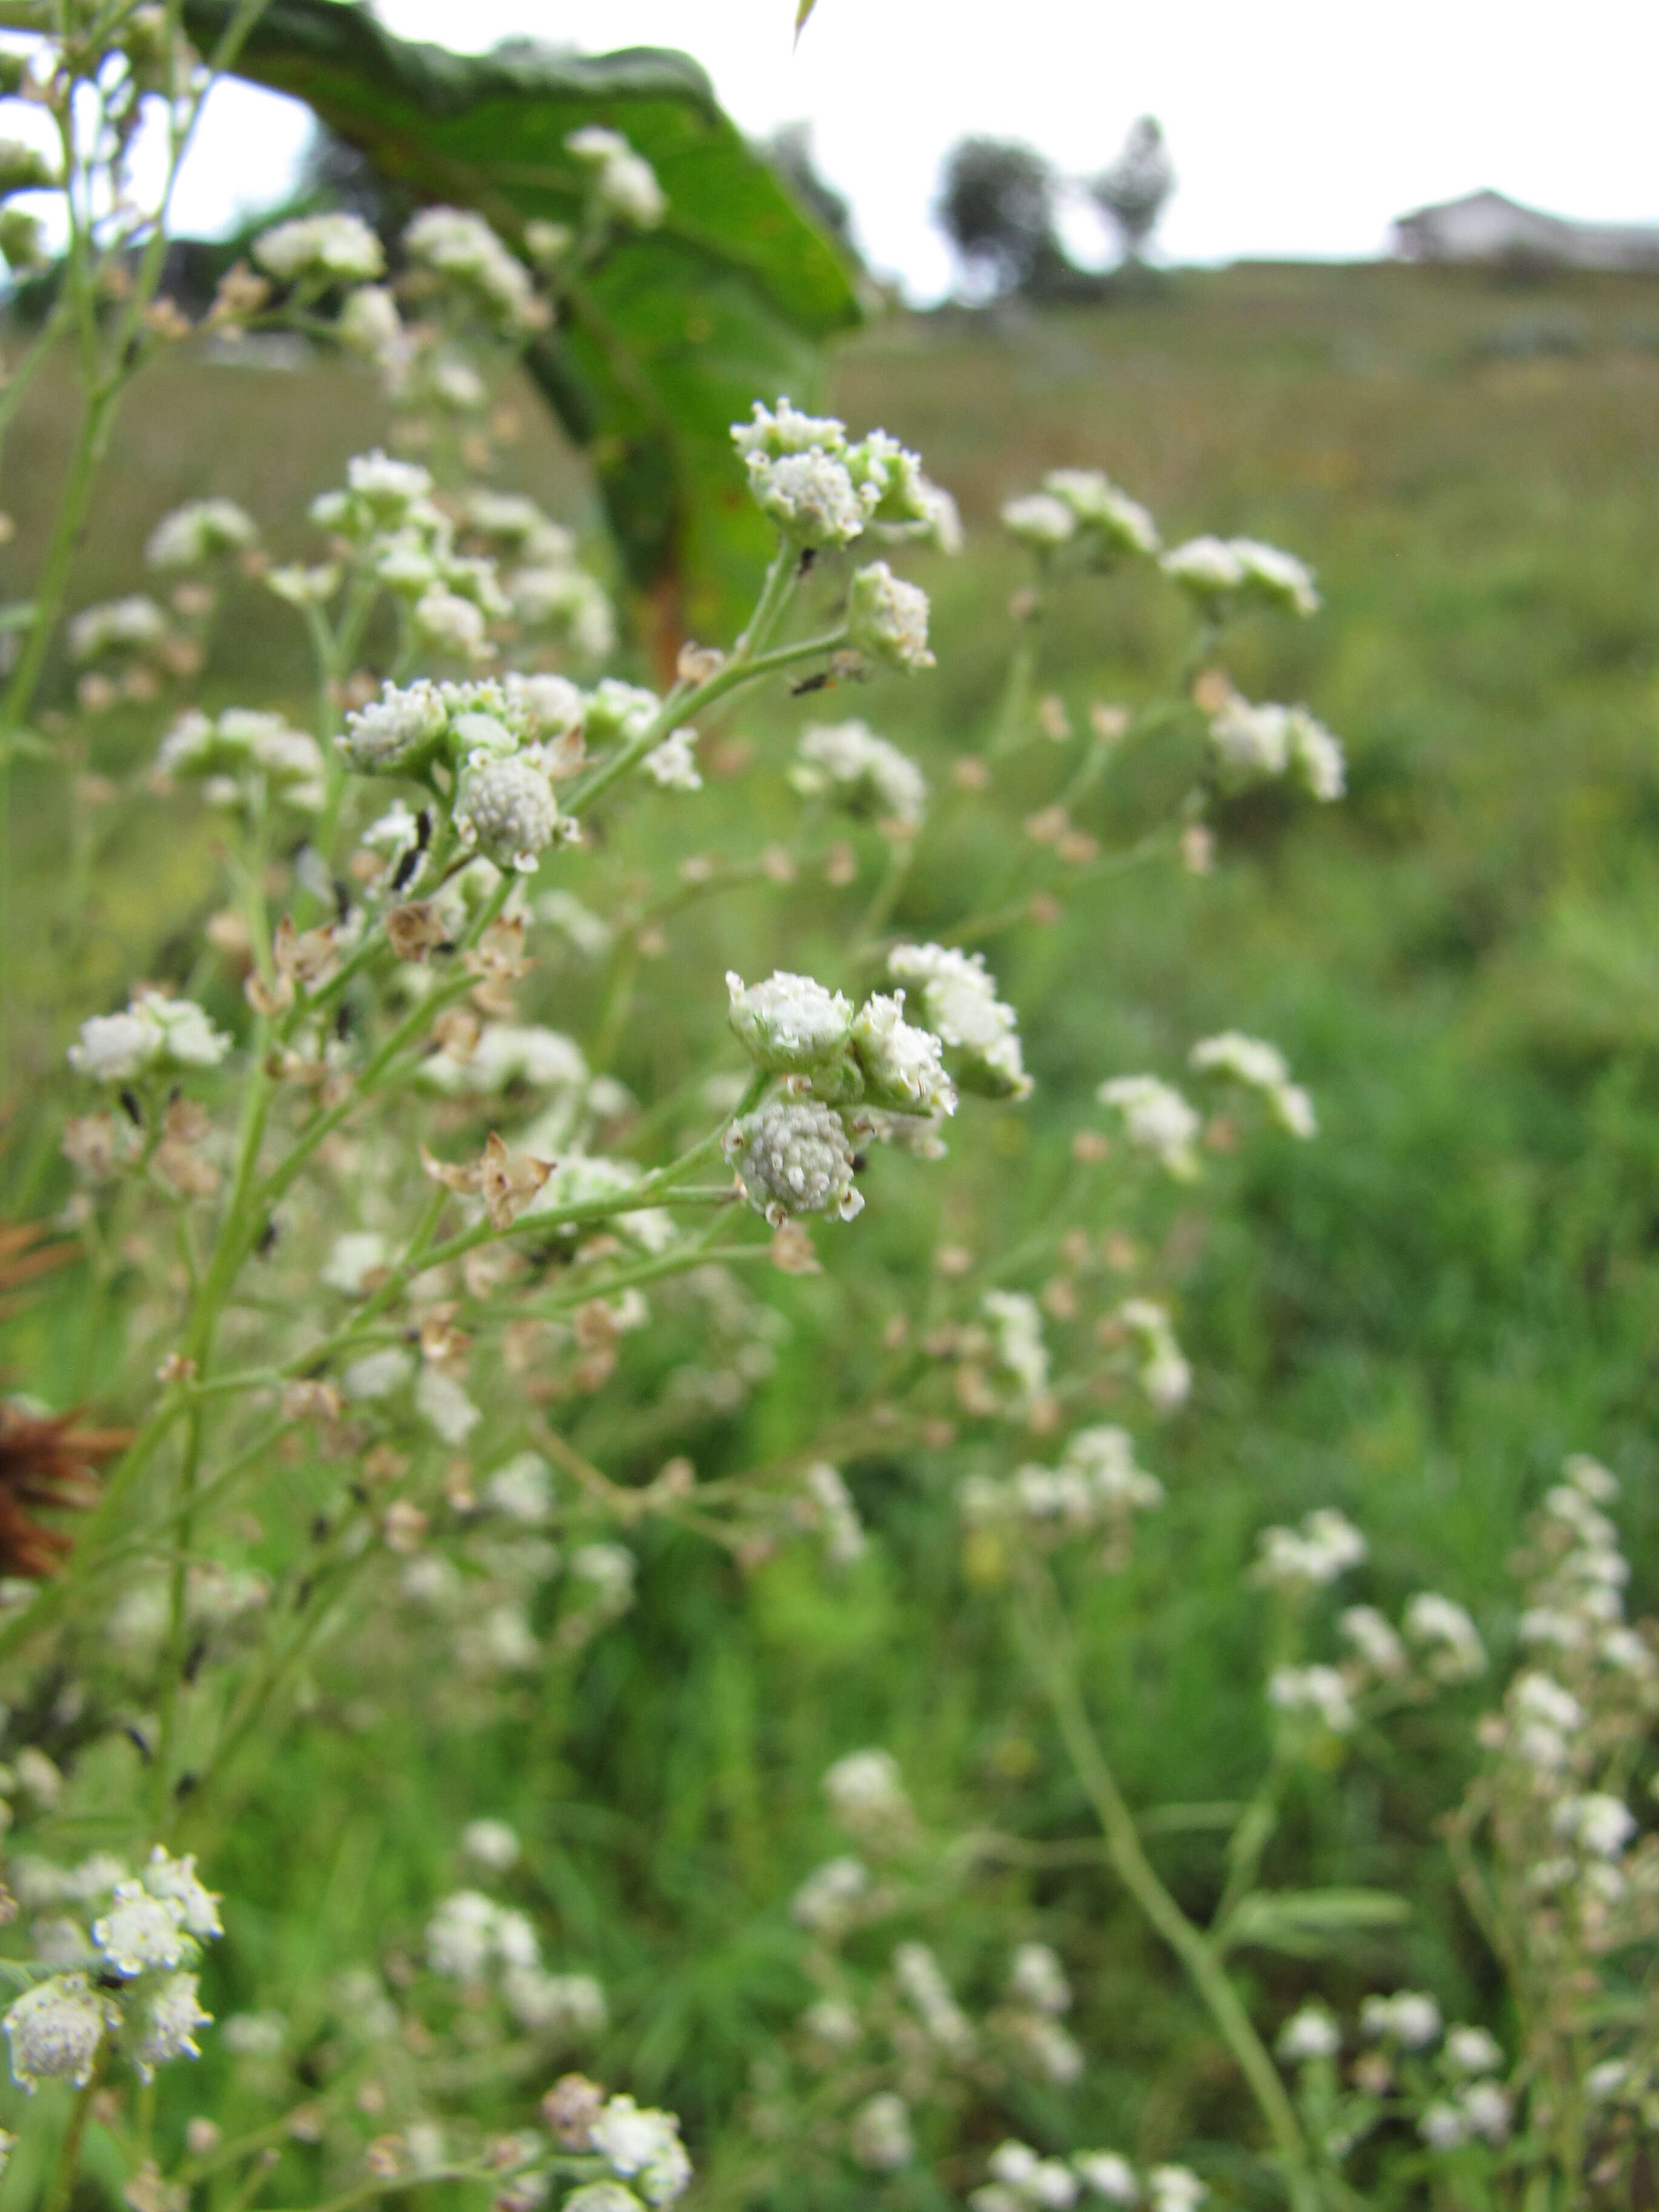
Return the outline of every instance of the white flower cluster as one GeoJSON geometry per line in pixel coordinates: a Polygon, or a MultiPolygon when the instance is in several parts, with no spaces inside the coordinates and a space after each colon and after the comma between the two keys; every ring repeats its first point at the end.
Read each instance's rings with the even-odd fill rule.
{"type": "Polygon", "coordinates": [[[164,517],[151,532],[145,546],[145,559],[149,567],[167,572],[200,567],[216,555],[246,550],[258,543],[258,532],[252,518],[235,502],[225,497],[210,497],[188,502],[164,517]]]}
{"type": "Polygon", "coordinates": [[[790,1911],[797,1924],[813,1933],[835,1937],[844,1932],[871,1892],[871,1875],[865,1864],[855,1857],[843,1855],[820,1864],[805,1877],[791,1900],[790,1911]]]}
{"type": "Polygon", "coordinates": [[[1005,1482],[984,1476],[965,1477],[958,1489],[958,1503],[965,1518],[973,1525],[1017,1519],[1071,1534],[1088,1532],[1103,1525],[1121,1528],[1135,1512],[1157,1509],[1164,1501],[1163,1486],[1137,1464],[1133,1441],[1127,1430],[1115,1425],[1100,1425],[1078,1431],[1069,1441],[1056,1468],[1034,1463],[1021,1466],[1005,1482]]]}
{"type": "Polygon", "coordinates": [[[134,594],[81,610],[69,623],[65,637],[70,659],[82,663],[112,653],[142,653],[160,645],[168,633],[166,615],[152,599],[142,594],[134,594]]]}
{"type": "MultiPolygon", "coordinates": [[[[786,397],[773,410],[756,402],[751,422],[733,426],[732,439],[748,470],[751,495],[786,537],[805,550],[845,547],[872,525],[886,526],[900,535],[925,534],[948,546],[955,532],[954,507],[926,477],[917,457],[881,430],[850,442],[845,425],[835,418],[810,416],[795,409],[786,397]]],[[[899,621],[899,629],[915,641],[915,612],[899,621]]],[[[920,649],[926,650],[924,599],[920,649]]]]}
{"type": "Polygon", "coordinates": [[[922,822],[928,789],[923,775],[908,756],[873,732],[861,719],[839,724],[807,726],[801,738],[790,781],[805,795],[830,793],[851,811],[890,822],[902,833],[913,834],[922,822]]]}
{"type": "Polygon", "coordinates": [[[900,1769],[891,1754],[882,1749],[871,1748],[850,1753],[834,1763],[823,1777],[823,1788],[834,1815],[854,1834],[877,1841],[887,1841],[910,1830],[913,1816],[900,1769]]]}
{"type": "Polygon", "coordinates": [[[1210,738],[1220,761],[1231,774],[1242,779],[1277,778],[1294,769],[1315,799],[1326,804],[1341,799],[1346,788],[1346,763],[1340,743],[1305,707],[1252,702],[1231,692],[1210,717],[1210,738]]]}
{"type": "Polygon", "coordinates": [[[1040,1402],[1048,1394],[1050,1371],[1049,1358],[1044,1340],[1041,1310],[1030,1294],[990,1290],[982,1296],[981,1310],[992,1326],[994,1364],[1015,1388],[1018,1407],[1024,1411],[1040,1402]]]}
{"type": "Polygon", "coordinates": [[[1193,1048],[1188,1062],[1195,1072],[1232,1080],[1262,1095],[1273,1117],[1288,1134],[1305,1140],[1317,1133],[1317,1120],[1307,1090],[1292,1081],[1284,1055],[1272,1044],[1231,1030],[1200,1042],[1193,1048]]]}
{"type": "MultiPolygon", "coordinates": [[[[85,1932],[76,1922],[52,1923],[64,1937],[59,1954],[85,1960],[85,1969],[55,1973],[22,1993],[3,2015],[15,2079],[28,2092],[46,2080],[67,2079],[84,2087],[109,2051],[119,2050],[147,2081],[159,2067],[181,2057],[200,2056],[194,2033],[211,2018],[199,2005],[194,1965],[204,1944],[222,1934],[216,1897],[199,1882],[192,1857],[175,1858],[157,1844],[138,1879],[113,1864],[107,1909],[85,1932]]],[[[94,1894],[103,1887],[106,1868],[99,1867],[95,1888],[81,1876],[55,1886],[59,1899],[94,1894]]]]}
{"type": "Polygon", "coordinates": [[[1139,1382],[1150,1402],[1159,1411],[1171,1412],[1185,1402],[1191,1391],[1192,1369],[1176,1340],[1168,1309],[1157,1301],[1136,1297],[1125,1301],[1117,1310],[1116,1319],[1137,1345],[1140,1358],[1139,1382]]]}
{"type": "Polygon", "coordinates": [[[1159,549],[1158,532],[1151,514],[1098,471],[1060,468],[1045,475],[1041,490],[1007,501],[1001,510],[1004,526],[1018,541],[1042,554],[1073,548],[1095,565],[1103,567],[1127,555],[1154,555],[1159,549]]]}
{"type": "Polygon", "coordinates": [[[1277,1711],[1298,1719],[1311,1721],[1326,1732],[1338,1735],[1347,1734],[1356,1726],[1358,1718],[1346,1679],[1340,1670],[1324,1664],[1278,1667],[1269,1676],[1267,1687],[1268,1703],[1277,1711]]]}
{"type": "Polygon", "coordinates": [[[1312,574],[1301,562],[1285,551],[1248,538],[1227,539],[1202,535],[1172,550],[1163,557],[1164,572],[1185,590],[1213,620],[1249,601],[1306,617],[1317,611],[1321,603],[1312,574]]]}
{"type": "Polygon", "coordinates": [[[592,172],[595,195],[606,214],[641,229],[659,225],[667,210],[667,201],[652,166],[632,149],[622,135],[597,125],[588,125],[570,133],[564,142],[567,149],[592,172]]]}
{"type": "Polygon", "coordinates": [[[525,1914],[501,1905],[478,1890],[457,1891],[441,1901],[426,1927],[425,1943],[428,1964],[434,1973],[471,1987],[495,1985],[510,2015],[526,2033],[568,2043],[591,2039],[604,2031],[608,2017],[603,1990],[590,1975],[548,1973],[543,1966],[538,1937],[525,1914]]]}
{"type": "Polygon", "coordinates": [[[953,1995],[933,1951],[925,1944],[915,1941],[900,1943],[892,1954],[892,1968],[898,1990],[915,2009],[928,2038],[947,2052],[959,2057],[972,2049],[975,2039],[973,2027],[953,1995]]]}
{"type": "Polygon", "coordinates": [[[1096,1093],[1100,1103],[1121,1113],[1127,1139],[1138,1149],[1152,1153],[1171,1176],[1182,1180],[1192,1180],[1200,1172],[1194,1146],[1201,1124],[1200,1116],[1178,1090],[1149,1073],[1112,1078],[1101,1085],[1096,1093]]]}
{"type": "Polygon", "coordinates": [[[312,735],[290,726],[280,714],[229,707],[213,718],[198,709],[190,708],[177,720],[159,748],[155,767],[161,775],[200,781],[209,803],[224,805],[252,801],[257,790],[266,792],[301,811],[319,811],[324,802],[325,764],[321,750],[312,735]]]}
{"type": "Polygon", "coordinates": [[[259,234],[251,249],[257,265],[281,283],[323,285],[368,283],[384,274],[385,255],[378,235],[362,218],[346,211],[292,219],[259,234]]]}
{"type": "Polygon", "coordinates": [[[909,674],[935,665],[935,658],[928,647],[929,602],[926,592],[919,586],[895,576],[885,562],[877,562],[855,571],[848,589],[847,618],[848,642],[867,659],[909,674]]]}
{"type": "Polygon", "coordinates": [[[998,998],[995,981],[988,969],[982,955],[930,945],[901,945],[890,952],[888,969],[896,981],[915,987],[925,1026],[942,1041],[948,1071],[960,1089],[993,1097],[1023,1099],[1030,1094],[1033,1080],[1024,1072],[1016,1014],[998,998]]]}
{"type": "Polygon", "coordinates": [[[873,995],[855,1014],[848,1000],[808,977],[781,971],[750,987],[733,972],[727,975],[731,1026],[758,1066],[769,1072],[810,1078],[814,1090],[843,1104],[862,1102],[885,1113],[921,1115],[951,1115],[957,1106],[956,1091],[945,1070],[940,1040],[903,1018],[904,994],[873,995]]]}
{"type": "Polygon", "coordinates": [[[547,320],[545,304],[537,294],[527,270],[483,218],[472,211],[436,205],[419,211],[404,230],[404,245],[412,262],[463,291],[491,323],[508,332],[524,332],[538,327],[547,320]]]}
{"type": "Polygon", "coordinates": [[[1130,2161],[1115,2152],[1082,2149],[1064,2159],[1042,2156],[1021,2141],[1009,2140],[998,2146],[987,2162],[992,2180],[969,2193],[971,2212],[1069,2212],[1082,2197],[1097,2198],[1117,2207],[1144,2206],[1146,2212],[1195,2212],[1210,2191],[1188,2167],[1167,2164],[1155,2166],[1139,2174],[1130,2161]]]}
{"type": "Polygon", "coordinates": [[[1297,1530],[1277,1526],[1263,1529],[1258,1536],[1258,1558],[1255,1571],[1256,1580],[1285,1590],[1325,1587],[1364,1560],[1369,1549],[1363,1534],[1340,1512],[1328,1508],[1309,1512],[1297,1530]]]}
{"type": "Polygon", "coordinates": [[[81,1026],[79,1041],[68,1049],[68,1062],[77,1073],[100,1082],[126,1085],[148,1073],[166,1073],[216,1067],[232,1047],[229,1036],[214,1029],[205,1012],[195,1002],[146,992],[134,996],[125,1012],[87,1019],[81,1026]]]}

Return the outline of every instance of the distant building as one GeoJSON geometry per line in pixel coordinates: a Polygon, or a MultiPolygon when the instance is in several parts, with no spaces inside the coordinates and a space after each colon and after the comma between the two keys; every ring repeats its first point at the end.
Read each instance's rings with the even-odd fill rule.
{"type": "Polygon", "coordinates": [[[1659,225],[1593,223],[1555,216],[1523,205],[1495,191],[1483,190],[1455,200],[1424,208],[1400,218],[1394,228],[1395,252],[1405,258],[1421,261],[1482,264],[1538,263],[1603,270],[1659,272],[1659,225]]]}

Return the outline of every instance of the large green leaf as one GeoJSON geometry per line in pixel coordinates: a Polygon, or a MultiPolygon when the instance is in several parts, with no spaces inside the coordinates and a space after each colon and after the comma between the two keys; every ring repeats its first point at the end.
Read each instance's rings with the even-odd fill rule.
{"type": "MultiPolygon", "coordinates": [[[[562,143],[577,126],[595,122],[621,131],[656,168],[671,210],[658,230],[624,234],[575,293],[559,331],[533,353],[531,366],[569,434],[590,451],[628,575],[649,601],[659,646],[684,632],[717,638],[744,611],[768,550],[769,533],[746,498],[727,432],[754,400],[786,392],[809,404],[823,341],[860,319],[859,295],[848,263],[720,109],[704,72],[684,55],[642,48],[588,59],[517,41],[477,58],[396,39],[349,0],[272,0],[241,52],[239,73],[306,101],[326,125],[417,199],[474,206],[514,244],[530,220],[571,221],[580,207],[584,177],[562,143]]],[[[204,45],[228,17],[230,0],[186,0],[186,19],[204,45]]]]}

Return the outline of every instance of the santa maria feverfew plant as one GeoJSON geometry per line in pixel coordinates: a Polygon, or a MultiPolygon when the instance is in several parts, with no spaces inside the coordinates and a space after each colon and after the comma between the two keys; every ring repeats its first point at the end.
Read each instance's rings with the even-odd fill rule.
{"type": "Polygon", "coordinates": [[[1450,1597],[1336,1606],[1365,1539],[1332,1510],[1264,1533],[1254,1572],[1270,1616],[1260,1789],[1247,1803],[1138,1814],[1113,1766],[1077,1619],[1082,1598],[1137,1566],[1136,1531],[1163,1500],[1157,1432],[1194,1388],[1174,1273],[1126,1224],[1154,1224],[1243,1145],[1316,1139],[1317,1104],[1272,1043],[1234,1029],[1190,1041],[1181,1067],[1101,1066],[1061,1180],[1031,1179],[1017,1236],[955,1239],[933,1200],[975,1117],[1019,1116],[1033,1097],[1019,1013],[998,973],[1060,904],[1112,876],[1217,865],[1220,801],[1271,786],[1289,804],[1340,799],[1337,739],[1302,705],[1244,698],[1222,656],[1233,624],[1299,619],[1320,604],[1297,560],[1249,538],[1164,546],[1153,516],[1098,471],[1058,469],[1006,507],[1002,523],[1027,572],[1008,676],[940,782],[881,732],[893,686],[928,683],[929,597],[906,567],[961,544],[956,507],[886,431],[798,408],[774,390],[730,430],[737,472],[771,556],[746,620],[687,641],[653,688],[631,662],[608,583],[570,527],[526,495],[497,430],[507,380],[585,308],[584,285],[620,240],[672,226],[674,199],[624,133],[592,121],[562,144],[580,220],[508,240],[472,207],[430,204],[389,242],[349,213],[305,211],[268,228],[221,284],[207,330],[222,343],[263,329],[349,356],[380,380],[383,444],[311,489],[304,514],[258,515],[210,489],[151,521],[144,574],[100,604],[74,603],[74,561],[126,383],[149,351],[191,332],[161,291],[170,182],[211,71],[234,59],[260,11],[229,18],[206,64],[163,6],[44,18],[6,80],[31,133],[5,155],[1,244],[15,270],[44,202],[69,246],[0,406],[77,349],[86,412],[40,574],[15,587],[3,771],[75,761],[65,942],[90,871],[119,862],[106,823],[173,818],[200,873],[184,951],[134,926],[125,988],[70,1006],[60,1061],[25,1115],[39,1182],[61,1155],[71,1188],[57,1219],[118,1319],[100,1389],[121,1433],[24,1395],[4,1407],[4,2019],[17,2172],[52,2209],[117,2174],[125,2203],[149,2208],[344,2205],[437,2186],[515,2211],[641,2212],[694,2185],[677,2118],[577,2069],[591,2052],[645,2089],[610,2026],[611,1997],[525,1869],[524,1838],[489,1807],[460,1801],[447,1852],[453,1875],[389,1924],[362,1916],[303,2006],[270,2001],[253,1917],[214,1866],[245,1859],[262,1793],[311,1730],[416,1706],[442,1756],[503,1714],[556,1704],[651,1588],[641,1565],[659,1537],[725,1553],[742,1570],[816,1547],[834,1580],[873,1542],[846,1476],[864,1462],[921,1466],[951,1505],[965,1601],[1004,1641],[1096,1830],[1043,1840],[986,1820],[967,1830],[915,1803],[896,1759],[850,1747],[823,1778],[846,1849],[805,1874],[788,1905],[799,2020],[779,2016],[701,2183],[710,2203],[969,2202],[980,2212],[1106,2202],[1185,2212],[1206,2199],[1314,2206],[1626,2202],[1656,2087],[1645,1978],[1659,1922],[1650,1782],[1654,1660],[1624,1615],[1613,1484],[1577,1461],[1544,1503],[1520,1620],[1524,1656],[1472,1723],[1479,1759],[1443,1848],[1508,1992],[1507,2033],[1448,2025],[1432,1992],[1374,1990],[1346,2017],[1311,1998],[1268,2018],[1241,1961],[1263,1949],[1303,1958],[1399,1925],[1401,1901],[1382,1890],[1291,1888],[1267,1869],[1288,1797],[1384,1742],[1399,1719],[1491,1679],[1486,1638],[1450,1597]],[[1228,2162],[1100,2142],[1073,2124],[1066,2100],[1107,2056],[1068,2025],[1074,1978],[1028,1911],[1012,1904],[996,1966],[959,1996],[951,1914],[1002,1867],[1097,1866],[1143,1911],[1250,2114],[1228,2162]],[[1039,687],[1041,619],[1049,595],[1131,569],[1189,611],[1190,635],[1165,685],[1077,733],[1039,687]],[[263,594],[312,657],[310,698],[260,696],[241,684],[239,622],[263,594]],[[1129,760],[1158,759],[1175,801],[1120,848],[1099,798],[1129,760]],[[1217,1831],[1204,1904],[1159,1870],[1158,1837],[1217,1831]],[[822,1420],[775,1389],[781,1346],[822,1365],[822,1420]],[[159,112],[171,163],[159,190],[133,157],[138,116],[159,112]],[[148,720],[137,773],[102,750],[114,713],[148,720]],[[990,868],[947,870],[953,910],[938,912],[939,856],[971,834],[990,868]],[[765,953],[708,957],[738,900],[765,953]],[[763,1448],[738,1465],[703,1468],[753,1410],[763,1448]],[[689,1009],[690,1053],[652,1036],[650,1006],[689,1009]],[[1044,802],[1010,821],[1011,767],[1044,802]]]}

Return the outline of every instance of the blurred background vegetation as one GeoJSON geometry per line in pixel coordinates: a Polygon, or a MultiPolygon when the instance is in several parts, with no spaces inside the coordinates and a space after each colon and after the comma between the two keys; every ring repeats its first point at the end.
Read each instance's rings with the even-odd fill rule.
{"type": "MultiPolygon", "coordinates": [[[[1139,1803],[1236,1799],[1253,1784],[1263,1748],[1259,1605],[1240,1571],[1259,1524],[1335,1503],[1372,1535],[1368,1595],[1435,1585],[1483,1610],[1506,1603],[1505,1553],[1565,1450],[1593,1450],[1623,1475],[1639,1617],[1659,1559],[1652,1411],[1659,1202],[1659,763],[1654,744],[1659,521],[1659,285],[1629,277],[1552,276],[1518,290],[1463,270],[1250,265],[1173,275],[1102,303],[890,315],[840,348],[823,396],[855,426],[884,423],[962,501],[968,555],[912,564],[934,596],[935,676],[833,702],[917,753],[940,794],[996,709],[1021,566],[995,530],[997,505],[1057,464],[1098,465],[1155,510],[1166,533],[1249,532],[1310,561],[1328,604],[1310,624],[1249,627],[1226,658],[1247,693],[1310,702],[1349,748],[1352,791],[1340,809],[1236,802],[1207,878],[1146,867],[986,948],[1022,1020],[1038,1091],[1027,1109],[965,1126],[941,1169],[889,1173],[858,1231],[820,1241],[878,1324],[905,1215],[938,1208],[939,1233],[985,1249],[1052,1182],[1104,1075],[1146,1067],[1175,1076],[1193,1039],[1230,1024],[1277,1041],[1317,1100],[1323,1137],[1305,1148],[1249,1142],[1218,1174],[1241,1197],[1212,1222],[1203,1193],[1125,1228],[1160,1237],[1198,1382],[1192,1404],[1146,1448],[1170,1494],[1128,1577],[1102,1585],[1089,1620],[1097,1706],[1139,1803]]],[[[211,1869],[240,1907],[213,2008],[292,2007],[374,1927],[414,1942],[468,1817],[504,1817],[526,1839],[522,1892],[552,1919],[556,1957],[600,1973],[612,1995],[611,2073],[682,2111],[717,2203],[744,2160],[729,2118],[802,1996],[786,1899],[834,1842],[817,1790],[830,1759],[868,1741],[894,1750],[930,1823],[979,1820],[988,1800],[1022,1835],[1086,1833],[1082,1806],[982,1598],[963,1582],[949,1480],[927,1459],[871,1455],[846,1469],[876,1544],[839,1575],[792,1551],[750,1571],[678,1538],[647,1547],[642,1604],[581,1659],[483,1703],[434,1751],[443,1699],[385,1669],[307,1721],[211,1869]]],[[[1066,2096],[1066,2137],[1174,2156],[1238,2118],[1227,2060],[1103,1871],[996,1875],[927,1932],[961,1988],[990,1988],[1011,1905],[1073,1967],[1089,2071],[1078,2091],[1036,2093],[1021,2131],[1041,2142],[1066,2096]]],[[[304,502],[382,430],[374,382],[336,364],[284,369],[225,354],[168,360],[135,392],[77,589],[82,603],[135,586],[144,532],[178,501],[214,489],[246,503],[285,555],[305,545],[304,502]]],[[[167,975],[199,926],[204,827],[141,797],[112,824],[94,788],[66,800],[107,839],[68,910],[46,857],[61,854],[60,783],[23,768],[17,804],[41,831],[14,893],[16,963],[41,1077],[83,1012],[117,1001],[136,941],[167,975]],[[75,1004],[46,1000],[71,926],[75,1004]]],[[[1415,1918],[1341,1971],[1430,1984],[1468,2018],[1485,2002],[1482,1960],[1433,1862],[1403,1844],[1455,1791],[1461,1726],[1455,1698],[1407,1724],[1382,1765],[1357,1757],[1274,1845],[1281,1879],[1384,1883],[1412,1896],[1415,1918]]],[[[773,964],[766,891],[671,921],[673,959],[647,965],[617,1072],[647,1091],[689,1064],[720,1026],[720,971],[773,964]]],[[[1039,683],[1083,729],[1091,702],[1135,702],[1164,681],[1181,645],[1169,594],[1131,583],[1067,586],[1043,622],[1039,683]]],[[[641,799],[627,865],[669,878],[691,838],[754,850],[794,818],[782,771],[811,701],[745,708],[715,752],[756,766],[691,801],[641,799]]],[[[70,1270],[0,1335],[0,1370],[56,1402],[100,1401],[116,1324],[70,1270]]],[[[796,1327],[766,1390],[692,1443],[702,1468],[744,1464],[829,1401],[820,1317],[842,1312],[810,1280],[775,1286],[796,1327]]],[[[282,611],[250,592],[222,629],[206,696],[307,692],[298,639],[282,611]]],[[[27,574],[68,437],[67,392],[46,381],[15,437],[7,496],[27,574]]],[[[526,386],[510,479],[599,534],[588,481],[526,386]]],[[[897,917],[924,934],[980,860],[975,813],[961,810],[897,917]]],[[[796,944],[832,971],[850,916],[827,890],[789,893],[796,944]]],[[[623,1477],[653,1467],[652,1375],[641,1371],[634,1431],[591,1431],[623,1477]]],[[[1106,787],[1087,826],[1127,838],[1159,773],[1153,758],[1106,787]]],[[[1020,814],[1047,801],[1058,777],[1041,745],[1000,769],[996,804],[1020,814]]],[[[88,771],[120,775],[149,757],[155,723],[106,717],[88,771]]],[[[585,1033],[592,980],[562,969],[544,977],[535,1017],[585,1033]]],[[[1176,1885],[1208,1880],[1206,1853],[1178,1833],[1156,1846],[1176,1885]]],[[[1258,1956],[1251,1967],[1288,2006],[1304,1969],[1258,1956]]]]}

